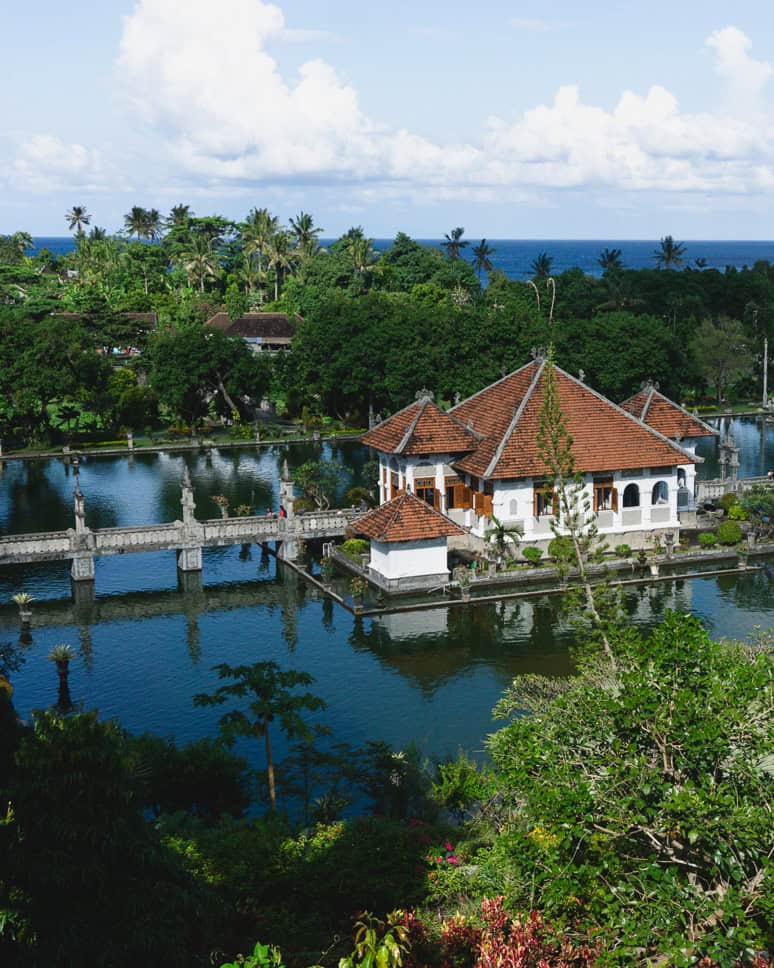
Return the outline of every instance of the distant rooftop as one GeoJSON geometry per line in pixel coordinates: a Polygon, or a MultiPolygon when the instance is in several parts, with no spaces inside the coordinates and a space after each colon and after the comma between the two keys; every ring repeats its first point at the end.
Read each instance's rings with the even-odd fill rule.
{"type": "Polygon", "coordinates": [[[271,342],[289,342],[295,334],[296,327],[295,322],[290,320],[286,313],[272,313],[250,312],[244,314],[236,319],[231,319],[226,312],[219,312],[210,318],[205,325],[210,328],[219,330],[227,335],[249,340],[258,339],[271,342]]]}

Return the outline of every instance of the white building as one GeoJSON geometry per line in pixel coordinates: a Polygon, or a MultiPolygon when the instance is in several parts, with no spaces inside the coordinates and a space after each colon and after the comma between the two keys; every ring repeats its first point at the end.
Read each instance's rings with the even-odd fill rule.
{"type": "Polygon", "coordinates": [[[463,529],[425,502],[406,490],[396,497],[358,518],[353,527],[353,531],[370,539],[370,573],[375,582],[390,591],[428,588],[446,583],[449,579],[447,540],[449,536],[464,534],[463,529]]]}
{"type": "MultiPolygon", "coordinates": [[[[445,412],[428,399],[417,401],[370,430],[362,440],[378,452],[380,465],[380,502],[387,502],[407,490],[479,539],[486,534],[491,517],[523,531],[522,545],[537,544],[544,548],[554,535],[557,507],[555,487],[540,456],[537,442],[543,398],[546,361],[535,360],[445,412]]],[[[617,405],[555,366],[559,406],[572,443],[575,471],[582,475],[591,511],[596,515],[599,529],[610,545],[625,544],[639,548],[667,532],[679,536],[678,494],[685,488],[692,498],[696,464],[701,461],[694,453],[625,408],[617,405]]],[[[691,415],[659,395],[658,407],[652,401],[645,415],[661,413],[663,401],[692,422],[691,415]]],[[[713,431],[698,420],[692,430],[713,431]]]]}

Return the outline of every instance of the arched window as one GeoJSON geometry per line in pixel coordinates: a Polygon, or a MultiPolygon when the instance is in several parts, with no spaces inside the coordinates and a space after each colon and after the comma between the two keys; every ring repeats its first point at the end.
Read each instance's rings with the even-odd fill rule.
{"type": "Polygon", "coordinates": [[[667,504],[669,495],[668,486],[666,481],[659,481],[653,486],[651,500],[652,505],[662,505],[667,504]]]}
{"type": "Polygon", "coordinates": [[[632,508],[640,506],[640,493],[638,485],[634,483],[630,483],[625,487],[623,494],[623,508],[632,508]]]}
{"type": "Polygon", "coordinates": [[[678,487],[686,487],[686,472],[684,468],[678,468],[677,475],[677,479],[678,487]]]}

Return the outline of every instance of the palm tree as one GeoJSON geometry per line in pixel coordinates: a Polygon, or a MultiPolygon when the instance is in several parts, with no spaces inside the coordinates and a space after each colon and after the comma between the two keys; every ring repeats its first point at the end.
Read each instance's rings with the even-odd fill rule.
{"type": "Polygon", "coordinates": [[[660,239],[660,249],[654,250],[653,257],[656,262],[657,268],[662,268],[667,269],[676,268],[683,265],[685,254],[688,248],[682,243],[676,242],[670,234],[660,239]]]}
{"type": "Polygon", "coordinates": [[[291,271],[295,263],[291,247],[291,237],[289,233],[283,230],[275,233],[269,242],[267,249],[268,267],[274,270],[275,275],[274,286],[274,294],[275,302],[278,298],[280,282],[286,273],[291,271]]]}
{"type": "Polygon", "coordinates": [[[605,248],[601,250],[598,260],[598,263],[604,271],[613,271],[623,268],[622,255],[622,250],[618,248],[605,248]]]}
{"type": "Polygon", "coordinates": [[[375,273],[380,271],[378,266],[379,254],[373,247],[373,240],[366,238],[362,233],[362,229],[355,233],[351,229],[345,245],[345,251],[351,263],[354,274],[361,279],[361,288],[365,289],[367,279],[375,273]]]}
{"type": "Polygon", "coordinates": [[[249,212],[245,222],[242,227],[243,245],[243,251],[250,257],[256,255],[258,259],[258,267],[260,271],[263,267],[262,258],[271,240],[278,230],[279,226],[279,219],[264,208],[254,209],[249,212]]]}
{"type": "Polygon", "coordinates": [[[206,235],[196,233],[192,238],[189,246],[180,254],[180,261],[186,273],[191,284],[198,286],[200,292],[204,292],[206,279],[216,279],[221,268],[219,259],[211,240],[206,235]]]}
{"type": "Polygon", "coordinates": [[[101,227],[96,226],[91,229],[88,236],[89,240],[96,241],[104,241],[107,237],[107,233],[105,229],[101,227]]]}
{"type": "Polygon", "coordinates": [[[69,663],[74,658],[75,652],[69,644],[60,644],[53,647],[47,657],[56,664],[59,681],[56,709],[61,712],[67,712],[73,707],[69,689],[69,663]]]}
{"type": "Polygon", "coordinates": [[[11,241],[18,250],[20,255],[24,256],[28,250],[34,248],[34,241],[30,234],[24,231],[16,231],[11,237],[11,241]]]}
{"type": "Polygon", "coordinates": [[[130,211],[124,217],[124,226],[130,237],[135,233],[138,239],[147,237],[149,212],[140,206],[133,206],[130,211]]]}
{"type": "Polygon", "coordinates": [[[165,220],[165,226],[168,230],[171,229],[185,227],[194,213],[190,210],[190,205],[179,204],[172,207],[169,214],[165,220]]]}
{"type": "Polygon", "coordinates": [[[486,538],[495,551],[497,558],[497,565],[501,566],[506,555],[510,553],[511,545],[515,550],[524,534],[519,528],[510,528],[492,514],[490,527],[486,534],[486,538]]]}
{"type": "Polygon", "coordinates": [[[318,247],[318,237],[323,230],[314,226],[314,221],[311,215],[302,211],[295,219],[291,218],[290,223],[291,231],[296,247],[304,256],[313,255],[318,247]]]}
{"type": "Polygon", "coordinates": [[[145,231],[146,237],[152,241],[156,241],[160,237],[162,224],[162,219],[160,213],[157,209],[153,208],[146,212],[145,231]]]}
{"type": "Polygon", "coordinates": [[[461,254],[461,250],[469,244],[467,240],[462,240],[462,236],[464,232],[464,227],[457,227],[452,230],[450,234],[445,234],[446,241],[441,243],[441,246],[447,250],[447,256],[451,259],[459,258],[461,254]]]}
{"type": "Polygon", "coordinates": [[[472,252],[474,259],[473,264],[477,271],[480,282],[482,270],[488,273],[494,269],[490,257],[497,251],[489,246],[485,237],[481,242],[479,246],[474,246],[472,252]]]}
{"type": "Polygon", "coordinates": [[[75,205],[65,214],[65,218],[68,223],[68,227],[71,232],[74,228],[77,236],[82,234],[84,226],[90,225],[91,216],[88,214],[85,206],[75,205]]]}
{"type": "Polygon", "coordinates": [[[531,261],[530,268],[534,277],[543,278],[550,276],[552,267],[553,260],[546,251],[542,251],[531,261]]]}

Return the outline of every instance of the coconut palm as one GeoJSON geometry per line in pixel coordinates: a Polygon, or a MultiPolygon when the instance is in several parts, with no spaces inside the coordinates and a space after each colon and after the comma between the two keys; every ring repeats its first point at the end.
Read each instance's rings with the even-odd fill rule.
{"type": "Polygon", "coordinates": [[[295,243],[296,249],[305,256],[313,255],[318,247],[318,237],[323,230],[318,227],[314,226],[314,221],[311,215],[302,211],[296,218],[290,218],[291,235],[295,243]]]}
{"type": "Polygon", "coordinates": [[[70,644],[57,644],[49,653],[48,658],[56,664],[59,682],[56,709],[61,712],[67,712],[73,707],[69,689],[69,663],[76,656],[70,644]]]}
{"type": "Polygon", "coordinates": [[[22,621],[28,621],[31,614],[30,606],[35,599],[33,595],[25,592],[21,592],[13,595],[11,600],[17,605],[22,621]]]}
{"type": "Polygon", "coordinates": [[[494,515],[490,517],[491,524],[486,533],[486,539],[496,553],[498,565],[502,565],[505,558],[514,549],[518,546],[523,535],[520,529],[508,526],[494,515]]]}
{"type": "Polygon", "coordinates": [[[179,204],[172,207],[169,214],[165,220],[165,227],[169,230],[171,229],[185,227],[194,213],[190,210],[190,205],[179,204]]]}
{"type": "Polygon", "coordinates": [[[676,242],[671,235],[667,235],[660,240],[660,249],[654,250],[653,257],[656,262],[657,268],[671,269],[682,266],[684,262],[684,258],[687,248],[683,243],[676,242]]]}
{"type": "Polygon", "coordinates": [[[18,250],[21,255],[25,255],[28,250],[34,248],[34,241],[29,233],[22,231],[17,231],[11,237],[11,241],[18,250]]]}
{"type": "Polygon", "coordinates": [[[146,237],[152,241],[156,241],[160,238],[162,225],[162,219],[160,213],[157,209],[153,208],[146,211],[145,232],[146,237]]]}
{"type": "Polygon", "coordinates": [[[441,243],[441,247],[446,249],[447,255],[450,259],[460,258],[462,249],[468,246],[469,242],[461,239],[464,232],[464,227],[457,227],[452,230],[450,234],[445,234],[446,241],[441,243]]]}
{"type": "Polygon", "coordinates": [[[124,226],[129,236],[135,234],[138,240],[147,237],[148,225],[148,211],[140,206],[133,206],[130,211],[124,215],[124,226]]]}
{"type": "Polygon", "coordinates": [[[473,264],[478,274],[480,281],[482,271],[490,272],[494,269],[490,257],[497,251],[490,246],[484,237],[479,245],[473,247],[472,252],[474,259],[473,264]]]}
{"type": "Polygon", "coordinates": [[[598,260],[598,263],[604,271],[613,271],[623,268],[622,254],[622,250],[618,248],[605,248],[601,250],[598,260]]]}
{"type": "Polygon", "coordinates": [[[359,277],[361,288],[366,288],[368,279],[375,273],[381,271],[378,265],[379,253],[373,248],[373,240],[366,238],[362,233],[362,229],[355,233],[351,229],[345,245],[345,251],[356,277],[359,277]]]}
{"type": "Polygon", "coordinates": [[[65,215],[69,230],[72,231],[75,229],[76,235],[82,234],[84,227],[90,224],[91,216],[89,215],[85,206],[75,205],[65,215]]]}
{"type": "Polygon", "coordinates": [[[278,298],[280,283],[295,265],[294,254],[291,249],[291,237],[289,233],[283,230],[276,233],[270,240],[267,248],[268,268],[273,270],[275,275],[274,284],[274,294],[275,302],[278,298]]]}
{"type": "Polygon", "coordinates": [[[530,268],[534,277],[543,278],[550,277],[553,261],[546,251],[542,251],[531,261],[530,268]]]}
{"type": "Polygon", "coordinates": [[[242,227],[243,251],[250,257],[257,256],[259,270],[263,269],[263,257],[272,239],[279,229],[279,219],[264,208],[258,209],[253,208],[249,213],[242,227]]]}
{"type": "Polygon", "coordinates": [[[98,226],[94,226],[90,231],[88,237],[90,241],[103,241],[107,239],[107,231],[103,228],[98,226]]]}
{"type": "Polygon", "coordinates": [[[204,235],[196,233],[191,239],[189,246],[180,255],[180,262],[191,284],[197,286],[200,292],[204,292],[206,279],[216,279],[220,271],[220,262],[211,239],[204,235]]]}

